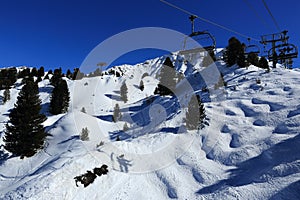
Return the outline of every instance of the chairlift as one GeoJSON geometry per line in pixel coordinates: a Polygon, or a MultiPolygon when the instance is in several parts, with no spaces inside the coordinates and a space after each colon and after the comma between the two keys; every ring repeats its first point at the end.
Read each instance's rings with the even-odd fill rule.
{"type": "Polygon", "coordinates": [[[190,35],[186,37],[185,37],[183,45],[183,50],[178,53],[183,54],[185,55],[188,54],[196,54],[199,52],[206,52],[210,53],[214,51],[216,47],[216,41],[212,34],[207,31],[195,31],[195,21],[198,17],[190,12],[172,4],[164,0],[159,0],[163,3],[189,15],[189,20],[191,21],[192,31],[190,35]],[[200,44],[196,46],[189,46],[190,41],[192,45],[195,45],[195,40],[197,44],[198,43],[200,44]],[[203,40],[207,40],[207,44],[203,44],[203,40]]]}
{"type": "Polygon", "coordinates": [[[179,52],[182,54],[198,53],[203,52],[211,52],[215,50],[216,46],[216,41],[213,35],[207,31],[195,31],[194,26],[194,20],[198,17],[194,15],[191,15],[189,18],[191,22],[192,26],[192,33],[186,37],[185,37],[182,51],[179,52]],[[196,42],[197,44],[194,43],[196,42]],[[195,45],[197,46],[192,46],[195,45]]]}
{"type": "Polygon", "coordinates": [[[285,44],[281,44],[276,46],[272,48],[268,51],[268,59],[271,61],[277,60],[280,61],[290,60],[298,57],[298,48],[294,44],[286,43],[285,44]]]}
{"type": "Polygon", "coordinates": [[[197,49],[201,51],[211,51],[215,49],[216,47],[216,41],[212,34],[207,31],[199,31],[191,33],[189,36],[188,36],[185,38],[184,43],[183,50],[190,49],[197,49]],[[200,45],[194,46],[190,46],[192,40],[197,42],[200,45]],[[199,47],[200,46],[202,47],[199,47]]]}
{"type": "Polygon", "coordinates": [[[246,46],[244,50],[245,53],[244,53],[246,57],[250,54],[253,53],[257,55],[259,55],[261,52],[261,50],[259,46],[255,44],[250,44],[250,37],[249,39],[248,37],[249,45],[246,46]]]}

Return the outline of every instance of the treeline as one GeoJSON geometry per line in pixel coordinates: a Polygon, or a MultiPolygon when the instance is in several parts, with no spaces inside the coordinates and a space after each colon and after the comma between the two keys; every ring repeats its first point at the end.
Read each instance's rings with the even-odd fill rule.
{"type": "Polygon", "coordinates": [[[29,69],[31,68],[18,69],[14,67],[10,67],[12,68],[0,69],[0,90],[8,88],[10,88],[16,83],[17,79],[22,78],[32,78],[36,77],[36,82],[40,82],[44,79],[50,79],[51,83],[54,75],[56,80],[58,76],[59,77],[65,77],[72,80],[77,80],[81,79],[85,77],[90,77],[101,76],[104,74],[113,74],[122,75],[119,73],[117,73],[112,69],[107,72],[103,73],[101,71],[99,68],[97,69],[93,72],[88,75],[81,72],[79,68],[75,68],[72,73],[70,69],[67,70],[66,74],[63,73],[61,68],[53,69],[55,70],[49,70],[46,74],[43,66],[38,69],[36,67],[29,69]]]}

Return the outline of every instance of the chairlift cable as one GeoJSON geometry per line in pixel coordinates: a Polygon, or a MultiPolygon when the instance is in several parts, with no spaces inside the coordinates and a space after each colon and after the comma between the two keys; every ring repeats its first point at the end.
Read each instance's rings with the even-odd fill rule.
{"type": "Polygon", "coordinates": [[[268,12],[272,19],[278,31],[280,32],[281,30],[279,27],[279,26],[274,16],[266,3],[265,0],[262,0],[263,3],[268,12]]]}
{"type": "Polygon", "coordinates": [[[170,6],[183,12],[189,15],[190,15],[194,16],[198,18],[198,16],[190,12],[175,5],[164,0],[160,0],[161,2],[166,4],[170,6]]]}
{"type": "Polygon", "coordinates": [[[241,33],[239,32],[224,26],[212,21],[199,16],[192,13],[175,5],[168,2],[164,0],[160,0],[161,2],[166,4],[185,13],[189,15],[195,16],[201,20],[205,22],[213,25],[220,28],[233,33],[242,37],[246,38],[250,38],[255,41],[260,41],[260,40],[249,36],[241,33]]]}
{"type": "Polygon", "coordinates": [[[249,7],[250,11],[251,9],[252,11],[264,26],[268,29],[272,30],[271,26],[268,24],[264,18],[265,17],[262,17],[252,4],[247,0],[243,0],[245,4],[249,7]]]}
{"type": "Polygon", "coordinates": [[[236,31],[227,27],[224,26],[216,23],[207,19],[201,17],[197,17],[200,19],[205,22],[209,23],[220,28],[236,34],[237,35],[238,35],[245,38],[250,38],[255,41],[260,41],[260,40],[244,34],[236,31]]]}

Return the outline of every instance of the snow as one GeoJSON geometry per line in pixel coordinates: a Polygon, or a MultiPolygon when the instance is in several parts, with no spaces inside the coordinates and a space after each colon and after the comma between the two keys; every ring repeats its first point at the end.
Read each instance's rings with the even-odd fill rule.
{"type": "MultiPolygon", "coordinates": [[[[21,159],[9,156],[4,150],[0,148],[0,199],[131,199],[283,199],[299,199],[300,161],[300,140],[299,136],[300,118],[299,96],[300,70],[288,70],[279,66],[268,73],[254,66],[242,69],[235,66],[229,68],[221,60],[207,68],[201,67],[201,57],[193,55],[185,57],[176,52],[170,56],[175,65],[176,70],[183,72],[188,78],[177,85],[176,98],[153,96],[153,92],[158,82],[157,78],[166,55],[134,66],[124,65],[114,68],[124,73],[123,78],[109,75],[73,81],[67,80],[71,95],[70,109],[68,113],[54,116],[48,113],[48,109],[52,87],[47,79],[39,83],[42,112],[49,118],[43,123],[48,133],[45,148],[30,158],[21,159]],[[184,127],[183,119],[189,97],[194,90],[202,96],[210,125],[199,131],[187,131],[184,127]],[[109,173],[96,178],[94,183],[85,188],[76,186],[73,178],[103,164],[107,164],[109,173]],[[119,88],[125,81],[128,88],[128,103],[121,102],[119,88]],[[117,102],[120,106],[122,117],[118,123],[112,122],[113,108],[117,102]],[[89,131],[89,141],[80,141],[80,130],[86,127],[89,131]],[[224,76],[227,86],[215,87],[221,72],[224,76]],[[141,92],[138,87],[142,77],[145,87],[141,92]],[[131,129],[122,132],[125,121],[131,129]],[[203,87],[207,87],[210,92],[202,91],[203,87]],[[101,141],[105,142],[102,146],[96,147],[101,141]],[[118,135],[122,141],[115,141],[118,135]],[[80,112],[84,106],[86,113],[80,112]]],[[[11,100],[0,107],[0,144],[3,144],[4,131],[9,112],[13,107],[21,87],[19,79],[15,87],[11,89],[11,100]]]]}

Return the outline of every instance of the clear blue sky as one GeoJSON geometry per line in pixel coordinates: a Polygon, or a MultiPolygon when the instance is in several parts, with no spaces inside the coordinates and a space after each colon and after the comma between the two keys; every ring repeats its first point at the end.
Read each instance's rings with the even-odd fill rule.
{"type": "MultiPolygon", "coordinates": [[[[187,15],[156,0],[129,0],[125,1],[121,0],[109,1],[81,0],[0,0],[0,67],[25,65],[30,66],[44,66],[48,69],[56,67],[71,68],[78,67],[90,51],[101,42],[109,37],[126,30],[141,27],[158,27],[169,28],[189,35],[190,25],[187,15]]],[[[263,34],[278,32],[274,24],[263,5],[262,0],[234,0],[228,1],[218,0],[214,1],[194,0],[170,0],[168,1],[198,15],[255,38],[259,38],[263,34]],[[247,5],[248,1],[252,6],[247,5]]],[[[293,0],[265,0],[277,20],[281,30],[287,29],[291,38],[290,42],[299,45],[300,33],[299,21],[300,17],[300,2],[293,0]]],[[[226,46],[228,39],[234,34],[199,20],[195,22],[197,30],[209,30],[216,38],[218,47],[226,46]]],[[[126,62],[132,63],[158,55],[159,51],[149,51],[121,57],[116,63],[126,62]]],[[[237,36],[243,42],[248,43],[245,38],[237,36]]],[[[300,68],[300,63],[297,59],[295,66],[300,68]]]]}

